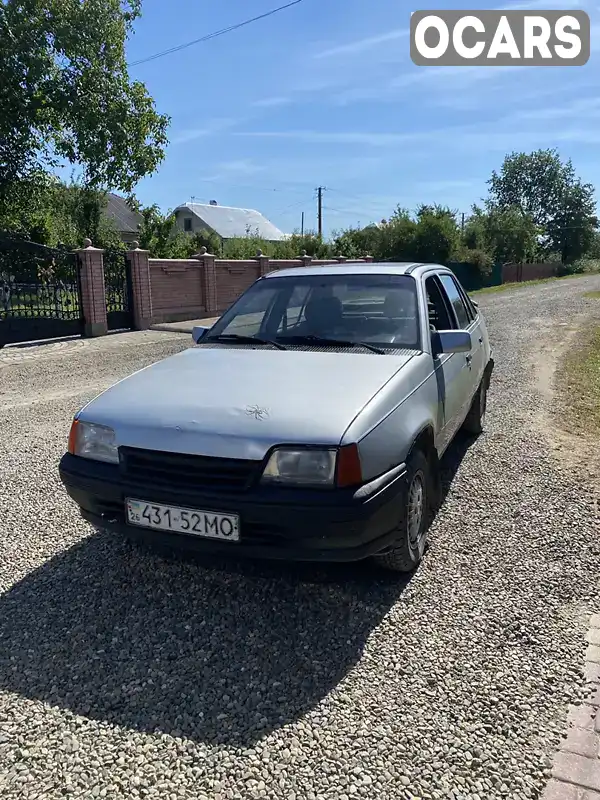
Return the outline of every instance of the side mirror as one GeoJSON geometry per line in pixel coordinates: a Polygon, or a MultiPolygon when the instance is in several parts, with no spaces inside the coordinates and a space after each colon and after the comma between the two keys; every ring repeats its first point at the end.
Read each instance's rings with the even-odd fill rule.
{"type": "Polygon", "coordinates": [[[432,347],[434,357],[443,354],[470,352],[472,348],[472,342],[471,335],[468,331],[462,330],[448,330],[444,331],[438,331],[432,332],[432,347]]]}
{"type": "Polygon", "coordinates": [[[199,326],[193,326],[192,336],[193,340],[196,344],[207,334],[210,329],[209,327],[199,326]]]}

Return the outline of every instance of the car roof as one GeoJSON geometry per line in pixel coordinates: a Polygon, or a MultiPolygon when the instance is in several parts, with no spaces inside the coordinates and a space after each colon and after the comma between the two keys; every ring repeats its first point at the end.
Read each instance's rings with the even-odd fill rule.
{"type": "Polygon", "coordinates": [[[419,262],[363,262],[345,263],[340,263],[322,266],[304,266],[272,271],[265,276],[266,278],[283,277],[334,275],[386,274],[397,275],[403,275],[407,274],[416,275],[423,270],[431,268],[440,269],[448,269],[442,265],[419,262]]]}

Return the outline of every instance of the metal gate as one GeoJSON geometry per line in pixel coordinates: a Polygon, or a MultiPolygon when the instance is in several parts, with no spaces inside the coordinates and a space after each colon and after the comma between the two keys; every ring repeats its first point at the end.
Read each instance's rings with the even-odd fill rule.
{"type": "Polygon", "coordinates": [[[108,330],[115,330],[129,329],[133,327],[133,309],[130,265],[125,251],[118,249],[104,249],[104,272],[107,320],[108,330]]]}
{"type": "Polygon", "coordinates": [[[65,248],[52,248],[32,242],[12,234],[0,233],[0,348],[6,344],[69,336],[82,335],[84,326],[78,258],[76,254],[65,248]]]}

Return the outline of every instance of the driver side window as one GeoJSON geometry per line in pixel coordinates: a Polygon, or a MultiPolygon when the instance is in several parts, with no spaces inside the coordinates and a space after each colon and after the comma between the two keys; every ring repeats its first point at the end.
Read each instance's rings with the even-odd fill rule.
{"type": "Polygon", "coordinates": [[[440,331],[441,330],[450,330],[456,328],[453,315],[449,311],[448,302],[443,288],[435,276],[430,276],[425,282],[429,323],[430,330],[440,331]]]}

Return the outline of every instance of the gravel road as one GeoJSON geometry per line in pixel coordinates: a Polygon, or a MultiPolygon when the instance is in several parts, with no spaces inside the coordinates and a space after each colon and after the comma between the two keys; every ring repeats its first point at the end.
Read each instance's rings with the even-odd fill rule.
{"type": "Polygon", "coordinates": [[[550,429],[538,423],[550,401],[533,366],[541,332],[581,315],[600,315],[600,303],[582,299],[582,292],[600,288],[600,277],[590,277],[479,297],[491,329],[497,363],[486,434],[470,445],[457,443],[443,462],[447,497],[432,529],[432,545],[424,563],[411,580],[383,576],[367,566],[319,567],[167,561],[93,529],[81,520],[62,489],[56,472],[73,412],[102,389],[136,369],[188,346],[189,337],[157,332],[122,334],[99,340],[0,351],[0,786],[2,799],[100,798],[343,800],[538,798],[565,723],[567,704],[581,693],[586,611],[598,610],[600,537],[598,485],[578,485],[576,474],[555,456],[550,429]]]}

